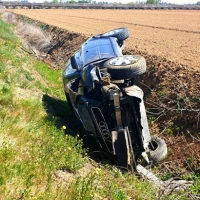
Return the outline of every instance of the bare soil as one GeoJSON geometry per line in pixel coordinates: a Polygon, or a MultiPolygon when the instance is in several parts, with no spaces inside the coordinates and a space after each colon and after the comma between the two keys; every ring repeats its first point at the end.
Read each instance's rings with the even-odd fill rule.
{"type": "Polygon", "coordinates": [[[161,165],[164,172],[168,172],[174,176],[181,175],[189,172],[200,173],[200,124],[199,120],[200,116],[200,59],[199,55],[200,51],[200,42],[199,38],[200,32],[200,25],[198,21],[200,13],[197,11],[123,11],[85,10],[14,10],[15,13],[22,14],[40,21],[44,24],[37,23],[52,35],[52,40],[53,48],[44,60],[53,69],[62,69],[66,61],[80,46],[91,34],[101,33],[115,28],[125,26],[129,28],[131,36],[126,43],[127,45],[123,53],[126,54],[138,54],[144,56],[147,62],[147,72],[136,80],[136,84],[140,86],[143,90],[151,132],[151,134],[156,134],[165,139],[168,146],[168,157],[161,165]]]}

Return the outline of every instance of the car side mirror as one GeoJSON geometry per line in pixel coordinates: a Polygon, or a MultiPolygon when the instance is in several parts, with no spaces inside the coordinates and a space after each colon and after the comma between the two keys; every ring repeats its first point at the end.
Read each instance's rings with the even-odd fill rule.
{"type": "Polygon", "coordinates": [[[72,56],[70,59],[72,68],[78,70],[76,71],[80,71],[80,69],[76,61],[75,56],[72,56]]]}

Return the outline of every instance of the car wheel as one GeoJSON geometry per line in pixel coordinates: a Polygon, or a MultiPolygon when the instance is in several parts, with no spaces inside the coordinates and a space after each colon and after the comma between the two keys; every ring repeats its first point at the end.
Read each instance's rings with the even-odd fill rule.
{"type": "Polygon", "coordinates": [[[119,29],[115,29],[102,34],[97,35],[94,37],[101,37],[99,38],[108,37],[115,37],[119,40],[122,41],[128,38],[129,36],[129,32],[127,28],[117,28],[119,29]]]}
{"type": "Polygon", "coordinates": [[[151,141],[149,145],[150,152],[150,156],[153,163],[157,163],[161,161],[166,158],[167,154],[167,146],[164,140],[156,136],[152,136],[151,139],[151,141]]]}
{"type": "Polygon", "coordinates": [[[143,74],[146,70],[146,61],[144,57],[137,55],[124,55],[126,56],[122,56],[110,59],[109,60],[105,62],[103,67],[107,68],[108,72],[109,73],[110,73],[112,79],[118,80],[125,79],[134,78],[132,77],[137,76],[143,74]]]}

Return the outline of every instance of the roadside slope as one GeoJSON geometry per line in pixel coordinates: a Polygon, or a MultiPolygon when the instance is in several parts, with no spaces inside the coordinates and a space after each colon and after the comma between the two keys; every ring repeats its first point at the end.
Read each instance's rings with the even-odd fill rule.
{"type": "Polygon", "coordinates": [[[76,171],[84,166],[86,160],[83,156],[85,152],[82,148],[82,141],[75,136],[68,135],[68,137],[65,136],[67,129],[64,120],[68,115],[68,107],[64,100],[64,96],[61,87],[61,83],[60,72],[50,70],[47,65],[24,52],[20,47],[21,43],[17,37],[13,33],[14,27],[7,24],[0,19],[0,112],[0,199],[49,199],[62,198],[62,192],[69,190],[61,187],[59,183],[55,185],[54,174],[62,167],[69,171],[76,171]],[[60,191],[59,195],[56,193],[60,191]]]}

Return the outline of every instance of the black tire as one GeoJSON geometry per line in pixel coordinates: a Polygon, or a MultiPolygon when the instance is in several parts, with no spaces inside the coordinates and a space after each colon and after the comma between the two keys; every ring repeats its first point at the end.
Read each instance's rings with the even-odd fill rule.
{"type": "Polygon", "coordinates": [[[126,56],[122,56],[110,59],[104,63],[104,67],[108,69],[108,73],[110,73],[112,79],[118,80],[123,79],[127,79],[132,78],[136,76],[138,76],[142,74],[146,71],[146,61],[144,57],[137,55],[124,55],[126,56]],[[118,64],[118,60],[120,61],[118,64]],[[115,62],[116,60],[116,64],[115,62]]]}
{"type": "Polygon", "coordinates": [[[106,37],[114,37],[121,41],[122,41],[128,38],[129,37],[129,33],[128,29],[123,27],[124,28],[118,28],[107,32],[102,34],[96,35],[95,37],[103,38],[106,37]]]}
{"type": "Polygon", "coordinates": [[[150,150],[150,154],[151,160],[153,163],[157,163],[165,159],[167,155],[167,146],[164,140],[156,136],[152,136],[151,139],[150,145],[149,146],[150,150]]]}

